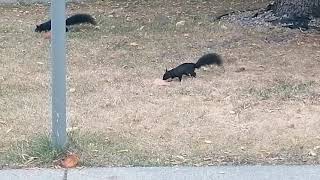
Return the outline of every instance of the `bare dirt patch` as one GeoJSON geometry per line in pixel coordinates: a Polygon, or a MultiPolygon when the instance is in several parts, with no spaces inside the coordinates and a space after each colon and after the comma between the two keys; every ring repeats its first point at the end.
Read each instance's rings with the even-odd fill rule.
{"type": "MultiPolygon", "coordinates": [[[[215,22],[212,17],[225,11],[226,7],[240,9],[244,2],[188,2],[123,2],[101,1],[88,4],[68,4],[68,13],[87,12],[95,15],[99,24],[99,28],[88,26],[76,27],[73,32],[68,33],[67,47],[68,81],[68,124],[85,132],[98,132],[114,143],[121,143],[127,151],[122,151],[123,155],[107,158],[114,150],[106,148],[98,141],[85,148],[84,158],[89,165],[146,165],[147,160],[150,164],[181,165],[243,164],[275,164],[280,163],[299,164],[319,163],[320,143],[320,100],[319,92],[320,38],[319,34],[303,33],[299,31],[270,26],[243,26],[228,21],[215,22]],[[197,71],[197,78],[184,78],[182,82],[174,81],[168,86],[155,86],[154,80],[162,77],[165,68],[171,68],[184,62],[194,62],[206,52],[217,52],[224,58],[224,71],[216,67],[197,71]],[[178,21],[186,21],[183,26],[175,27],[178,21]]],[[[50,66],[49,55],[50,41],[34,31],[35,24],[45,20],[48,16],[46,6],[0,7],[0,50],[0,154],[21,141],[27,141],[32,137],[49,130],[50,86],[50,66]]],[[[263,1],[254,1],[252,6],[265,6],[263,1]]],[[[2,166],[9,162],[0,157],[2,166]]]]}

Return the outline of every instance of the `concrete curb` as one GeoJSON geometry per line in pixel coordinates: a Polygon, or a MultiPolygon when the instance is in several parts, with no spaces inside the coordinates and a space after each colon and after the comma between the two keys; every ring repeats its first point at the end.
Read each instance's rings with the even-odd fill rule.
{"type": "Polygon", "coordinates": [[[33,168],[29,169],[19,169],[5,170],[1,170],[0,173],[0,179],[3,180],[63,180],[64,178],[65,170],[63,169],[44,169],[33,168]]]}
{"type": "Polygon", "coordinates": [[[214,180],[320,180],[320,166],[214,166],[210,167],[145,167],[123,168],[93,168],[71,169],[67,171],[63,169],[34,169],[4,170],[0,171],[1,180],[59,180],[136,180],[214,180]]]}

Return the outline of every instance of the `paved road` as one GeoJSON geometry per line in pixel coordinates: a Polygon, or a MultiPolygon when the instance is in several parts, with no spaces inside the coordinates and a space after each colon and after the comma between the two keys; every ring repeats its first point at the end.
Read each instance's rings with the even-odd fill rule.
{"type": "Polygon", "coordinates": [[[320,166],[235,166],[237,167],[229,166],[221,166],[219,167],[158,167],[142,168],[138,167],[134,168],[94,168],[72,169],[68,170],[60,169],[31,169],[9,170],[4,170],[0,171],[0,179],[3,180],[75,180],[320,180],[320,166]]]}

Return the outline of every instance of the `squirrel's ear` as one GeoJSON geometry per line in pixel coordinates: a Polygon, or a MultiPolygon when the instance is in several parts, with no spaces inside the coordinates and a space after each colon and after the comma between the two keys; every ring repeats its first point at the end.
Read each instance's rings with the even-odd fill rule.
{"type": "Polygon", "coordinates": [[[165,72],[168,72],[166,67],[165,72]]]}

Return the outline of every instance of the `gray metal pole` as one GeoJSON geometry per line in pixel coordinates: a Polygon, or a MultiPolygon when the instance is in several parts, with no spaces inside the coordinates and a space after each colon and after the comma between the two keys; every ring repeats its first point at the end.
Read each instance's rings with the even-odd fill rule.
{"type": "Polygon", "coordinates": [[[65,60],[66,56],[65,43],[65,37],[66,33],[65,30],[66,26],[65,21],[65,0],[51,0],[51,48],[52,70],[52,141],[55,148],[59,149],[63,149],[65,146],[67,141],[66,124],[66,66],[65,60]]]}

